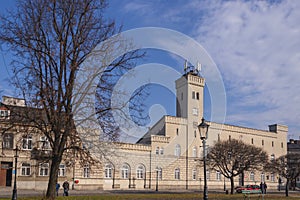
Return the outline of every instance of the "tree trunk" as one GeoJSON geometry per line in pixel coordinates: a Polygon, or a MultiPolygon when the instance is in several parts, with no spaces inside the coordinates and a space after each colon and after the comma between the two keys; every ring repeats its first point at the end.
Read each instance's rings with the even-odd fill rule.
{"type": "Polygon", "coordinates": [[[58,173],[59,167],[61,160],[61,156],[55,155],[54,156],[52,160],[50,171],[48,185],[46,196],[49,199],[55,199],[56,195],[56,185],[58,177],[58,173]]]}
{"type": "Polygon", "coordinates": [[[231,194],[233,194],[234,190],[234,177],[230,177],[231,189],[230,195],[231,194]]]}

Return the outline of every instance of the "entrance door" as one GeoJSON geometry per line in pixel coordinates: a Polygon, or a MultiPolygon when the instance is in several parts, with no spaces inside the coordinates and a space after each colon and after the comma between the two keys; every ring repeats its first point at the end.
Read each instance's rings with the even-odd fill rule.
{"type": "Polygon", "coordinates": [[[12,184],[12,164],[14,163],[10,162],[1,162],[0,171],[0,186],[11,186],[12,184]]]}

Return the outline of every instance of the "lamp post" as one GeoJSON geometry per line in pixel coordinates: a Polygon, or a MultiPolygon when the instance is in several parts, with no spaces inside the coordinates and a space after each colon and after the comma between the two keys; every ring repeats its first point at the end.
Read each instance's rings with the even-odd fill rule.
{"type": "Polygon", "coordinates": [[[198,126],[199,131],[200,135],[200,139],[202,140],[203,150],[203,156],[204,172],[204,187],[203,196],[203,200],[208,200],[207,190],[207,186],[206,169],[206,140],[208,135],[208,131],[209,125],[206,123],[204,118],[202,118],[202,121],[198,126]]]}
{"type": "Polygon", "coordinates": [[[15,170],[14,176],[15,174],[14,179],[14,185],[13,189],[12,200],[17,200],[17,169],[18,153],[18,147],[17,147],[13,150],[15,150],[15,157],[14,155],[15,159],[15,168],[14,172],[15,170]]]}
{"type": "Polygon", "coordinates": [[[156,171],[156,187],[155,191],[158,191],[158,179],[159,173],[159,169],[157,166],[156,171]]]}

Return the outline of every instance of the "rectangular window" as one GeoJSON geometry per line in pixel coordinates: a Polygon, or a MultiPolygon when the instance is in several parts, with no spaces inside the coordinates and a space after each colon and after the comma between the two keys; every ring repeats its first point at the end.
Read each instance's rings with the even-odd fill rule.
{"type": "Polygon", "coordinates": [[[89,178],[90,176],[90,170],[89,165],[84,165],[83,172],[83,177],[85,178],[89,178]]]}
{"type": "Polygon", "coordinates": [[[39,175],[42,176],[48,176],[49,174],[49,164],[47,163],[41,163],[40,166],[40,170],[38,171],[40,171],[39,175]]]}
{"type": "Polygon", "coordinates": [[[22,146],[23,150],[31,150],[32,148],[32,136],[28,135],[24,137],[23,136],[22,146]]]}
{"type": "Polygon", "coordinates": [[[65,176],[65,165],[64,164],[60,164],[59,167],[58,176],[65,176]]]}
{"type": "Polygon", "coordinates": [[[274,147],[274,141],[272,141],[272,147],[274,147]]]}
{"type": "Polygon", "coordinates": [[[262,140],[262,146],[264,146],[264,140],[262,140]]]}
{"type": "Polygon", "coordinates": [[[193,90],[192,95],[192,99],[195,99],[195,92],[193,90]]]}
{"type": "Polygon", "coordinates": [[[31,172],[31,168],[29,163],[22,163],[21,170],[21,175],[24,176],[30,176],[31,172]]]}
{"type": "Polygon", "coordinates": [[[180,179],[180,169],[175,169],[175,179],[178,180],[180,179]]]}
{"type": "Polygon", "coordinates": [[[9,110],[0,110],[0,118],[8,118],[9,116],[9,110]]]}
{"type": "Polygon", "coordinates": [[[42,136],[41,138],[40,136],[40,148],[43,149],[50,149],[50,144],[47,137],[46,136],[42,136]]]}
{"type": "Polygon", "coordinates": [[[216,180],[219,181],[221,180],[221,175],[220,171],[217,171],[216,174],[216,180]]]}

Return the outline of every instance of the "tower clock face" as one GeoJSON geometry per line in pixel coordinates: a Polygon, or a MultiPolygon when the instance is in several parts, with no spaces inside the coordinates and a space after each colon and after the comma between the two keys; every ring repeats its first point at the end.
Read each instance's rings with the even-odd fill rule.
{"type": "Polygon", "coordinates": [[[197,108],[193,108],[192,113],[193,115],[198,116],[198,109],[197,108]]]}

